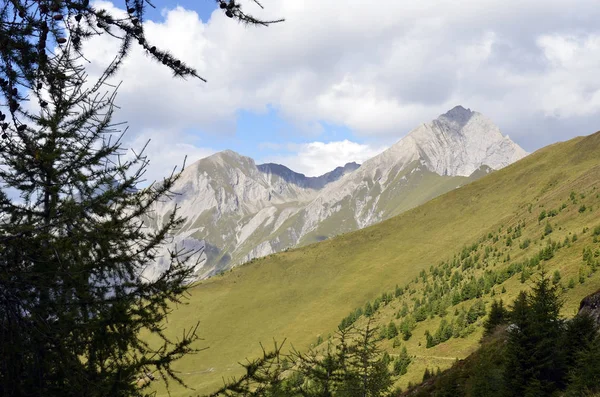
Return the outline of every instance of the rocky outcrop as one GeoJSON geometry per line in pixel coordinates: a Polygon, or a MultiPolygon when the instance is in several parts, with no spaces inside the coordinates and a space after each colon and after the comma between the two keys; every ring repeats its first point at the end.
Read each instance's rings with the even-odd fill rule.
{"type": "Polygon", "coordinates": [[[600,326],[600,289],[594,293],[587,296],[581,301],[579,310],[578,315],[587,314],[591,316],[595,321],[598,326],[600,326]]]}

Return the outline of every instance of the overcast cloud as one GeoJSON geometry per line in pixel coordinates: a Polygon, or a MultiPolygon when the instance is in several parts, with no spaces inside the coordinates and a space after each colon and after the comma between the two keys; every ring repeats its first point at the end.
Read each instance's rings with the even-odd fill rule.
{"type": "Polygon", "coordinates": [[[320,142],[313,142],[305,144],[289,144],[275,149],[291,151],[295,154],[289,155],[278,155],[265,158],[265,162],[284,164],[294,170],[303,170],[298,171],[310,176],[322,175],[324,170],[329,171],[353,161],[360,164],[385,150],[386,146],[373,147],[370,145],[360,144],[346,140],[326,143],[320,142]]]}
{"type": "MultiPolygon", "coordinates": [[[[161,137],[153,150],[175,165],[184,152],[193,160],[215,151],[198,144],[198,138],[181,132],[193,128],[215,135],[235,135],[238,111],[264,112],[270,104],[288,121],[300,127],[315,142],[298,145],[295,152],[264,158],[271,161],[278,160],[296,171],[315,176],[350,161],[360,162],[381,151],[381,140],[394,142],[420,123],[431,120],[459,103],[491,118],[503,131],[528,151],[600,129],[600,8],[596,0],[482,0],[437,0],[377,2],[363,0],[263,0],[264,12],[244,0],[244,9],[265,18],[284,16],[287,22],[267,28],[245,27],[228,19],[218,10],[204,24],[195,12],[178,7],[166,12],[164,22],[146,22],[147,37],[198,69],[209,82],[173,80],[168,69],[145,58],[139,49],[134,50],[120,74],[124,82],[118,97],[123,117],[142,134],[131,138],[139,142],[150,136],[161,137]],[[363,143],[345,141],[319,142],[319,121],[345,126],[363,143]]],[[[99,67],[111,51],[110,45],[95,39],[89,45],[89,58],[99,67]]],[[[160,173],[160,166],[151,173],[160,173]]]]}

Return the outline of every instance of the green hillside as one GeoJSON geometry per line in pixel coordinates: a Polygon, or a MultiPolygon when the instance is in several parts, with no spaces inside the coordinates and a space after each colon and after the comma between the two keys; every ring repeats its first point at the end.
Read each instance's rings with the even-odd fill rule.
{"type": "MultiPolygon", "coordinates": [[[[600,242],[600,133],[547,147],[512,165],[434,199],[423,205],[374,226],[301,248],[263,258],[196,285],[190,291],[189,305],[177,307],[169,318],[168,330],[175,335],[199,321],[203,340],[199,345],[209,349],[181,360],[176,367],[184,381],[201,393],[215,389],[225,378],[240,374],[239,362],[260,354],[259,341],[269,345],[274,338],[301,349],[332,334],[342,319],[354,311],[378,300],[379,308],[373,315],[377,323],[387,326],[392,320],[399,326],[408,319],[427,317],[413,324],[411,338],[394,346],[393,339],[384,338],[380,344],[394,356],[404,345],[413,359],[406,375],[399,378],[398,385],[420,382],[425,368],[447,368],[458,358],[464,358],[478,346],[482,318],[476,314],[473,323],[457,325],[478,300],[487,301],[500,296],[508,303],[521,289],[528,287],[529,277],[543,267],[551,273],[559,269],[567,301],[565,313],[572,316],[580,298],[600,288],[600,278],[595,271],[600,242]],[[442,320],[441,315],[445,315],[443,320],[459,329],[456,336],[427,349],[426,329],[434,336],[442,320]],[[462,279],[452,281],[455,272],[462,279]],[[543,210],[547,215],[539,220],[543,210]]],[[[172,385],[171,396],[189,395],[189,391],[172,385]]],[[[161,387],[158,395],[167,395],[161,387]]],[[[364,314],[356,322],[364,321],[364,314]]]]}

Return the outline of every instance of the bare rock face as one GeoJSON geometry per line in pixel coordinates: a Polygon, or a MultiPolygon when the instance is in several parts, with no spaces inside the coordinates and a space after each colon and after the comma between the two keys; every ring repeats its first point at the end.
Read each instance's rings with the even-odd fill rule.
{"type": "MultiPolygon", "coordinates": [[[[495,124],[483,114],[457,106],[436,119],[418,126],[389,148],[361,165],[350,163],[318,177],[308,177],[279,164],[255,164],[254,160],[228,150],[200,160],[186,168],[173,188],[174,200],[158,203],[153,210],[153,219],[148,221],[148,227],[158,227],[168,220],[175,203],[179,208],[179,214],[188,220],[176,233],[181,245],[207,248],[196,270],[197,278],[206,278],[252,259],[297,246],[316,242],[371,225],[389,218],[523,158],[527,153],[508,137],[503,135],[495,124]]],[[[157,277],[167,264],[160,261],[146,271],[147,278],[157,277]]]]}
{"type": "Polygon", "coordinates": [[[594,293],[586,297],[581,301],[579,310],[578,315],[585,314],[589,314],[595,321],[598,326],[600,326],[600,289],[594,293]]]}

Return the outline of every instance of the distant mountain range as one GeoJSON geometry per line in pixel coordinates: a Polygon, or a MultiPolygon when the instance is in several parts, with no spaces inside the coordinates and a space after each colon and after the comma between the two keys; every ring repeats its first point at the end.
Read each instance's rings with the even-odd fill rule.
{"type": "MultiPolygon", "coordinates": [[[[204,248],[203,261],[196,270],[197,278],[206,278],[252,259],[289,248],[324,240],[336,235],[365,227],[389,218],[523,158],[527,153],[507,136],[503,136],[497,126],[482,114],[457,106],[434,120],[420,125],[384,152],[370,159],[363,164],[349,163],[319,177],[307,177],[279,164],[256,164],[252,159],[227,150],[200,160],[186,168],[173,190],[179,193],[173,201],[156,204],[154,218],[147,223],[152,227],[161,224],[171,212],[175,203],[180,206],[180,214],[188,219],[175,238],[175,242],[190,248],[204,248]]],[[[167,265],[167,261],[158,261],[144,272],[148,278],[156,277],[167,265]]]]}
{"type": "Polygon", "coordinates": [[[263,173],[276,175],[284,179],[286,182],[294,184],[300,187],[311,189],[320,190],[326,185],[339,179],[346,174],[359,168],[361,166],[355,162],[351,162],[342,167],[338,167],[332,171],[318,177],[307,177],[303,174],[297,173],[284,166],[279,164],[269,163],[258,165],[257,169],[263,173]]]}

